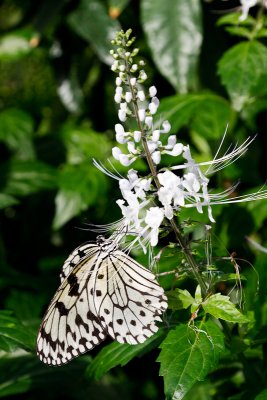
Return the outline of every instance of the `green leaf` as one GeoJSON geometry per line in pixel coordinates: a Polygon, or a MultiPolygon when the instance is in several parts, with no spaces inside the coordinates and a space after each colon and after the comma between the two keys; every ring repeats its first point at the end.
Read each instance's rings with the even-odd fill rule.
{"type": "Polygon", "coordinates": [[[216,367],[220,354],[224,349],[223,334],[219,328],[211,321],[204,323],[202,322],[195,330],[185,325],[178,326],[175,330],[171,330],[165,340],[161,343],[160,347],[162,350],[158,359],[161,364],[160,371],[160,375],[164,377],[164,382],[165,392],[167,400],[173,399],[178,400],[182,399],[194,384],[196,382],[204,379],[208,372],[212,369],[216,367]]]}
{"type": "Polygon", "coordinates": [[[1,209],[18,204],[18,200],[11,196],[6,194],[0,193],[0,209],[1,209]]]}
{"type": "Polygon", "coordinates": [[[197,66],[202,40],[202,17],[200,1],[196,0],[179,1],[173,0],[169,0],[167,7],[165,2],[161,0],[142,0],[141,5],[143,27],[148,39],[153,58],[159,70],[162,74],[173,86],[179,93],[186,93],[188,90],[196,87],[197,79],[197,66]]]}
{"type": "Polygon", "coordinates": [[[120,25],[117,21],[108,16],[106,8],[100,0],[82,0],[81,1],[77,9],[68,17],[68,21],[72,29],[85,40],[89,42],[102,61],[110,66],[114,61],[110,54],[111,45],[110,41],[115,37],[116,32],[120,30],[120,25]]]}
{"type": "Polygon", "coordinates": [[[218,70],[222,83],[225,85],[233,104],[233,107],[238,111],[240,111],[244,105],[250,101],[251,96],[251,92],[254,86],[256,86],[262,75],[266,75],[267,65],[267,50],[265,46],[256,41],[250,41],[248,42],[243,42],[236,45],[225,53],[219,62],[218,66],[218,70]]]}
{"type": "Polygon", "coordinates": [[[209,313],[215,317],[229,322],[238,323],[248,323],[250,320],[239,311],[236,307],[230,300],[229,296],[225,296],[218,293],[211,296],[206,300],[202,302],[202,306],[206,313],[209,313]]]}
{"type": "MultiPolygon", "coordinates": [[[[24,325],[13,315],[11,311],[4,310],[0,312],[0,337],[2,340],[0,343],[2,346],[5,340],[13,342],[16,346],[25,350],[31,351],[35,348],[36,336],[31,330],[24,325]]],[[[6,346],[3,350],[7,350],[6,346]]]]}
{"type": "Polygon", "coordinates": [[[92,168],[86,161],[84,164],[74,165],[65,165],[63,169],[60,171],[59,180],[59,192],[58,192],[55,200],[56,206],[56,211],[53,223],[53,228],[58,229],[71,219],[82,211],[86,210],[89,206],[95,203],[97,199],[101,199],[102,194],[106,187],[106,179],[104,175],[94,167],[92,168]]]}
{"type": "Polygon", "coordinates": [[[68,163],[73,164],[79,164],[87,160],[89,169],[92,165],[92,161],[89,161],[94,158],[98,159],[103,160],[107,159],[111,153],[111,143],[104,134],[98,133],[86,127],[78,127],[68,124],[63,129],[62,137],[67,150],[67,159],[68,163]]]}
{"type": "Polygon", "coordinates": [[[214,139],[221,138],[228,124],[232,124],[234,115],[228,102],[220,96],[208,93],[203,93],[201,94],[192,94],[171,96],[163,99],[159,107],[159,113],[163,119],[168,119],[172,126],[172,131],[177,132],[182,126],[189,126],[193,130],[197,132],[199,136],[209,139],[214,139]]]}
{"type": "Polygon", "coordinates": [[[256,22],[254,18],[252,16],[248,15],[246,19],[242,21],[240,21],[240,15],[239,11],[238,13],[231,12],[224,15],[218,19],[217,24],[219,26],[227,25],[238,26],[245,26],[252,27],[255,23],[256,22]]]}
{"type": "Polygon", "coordinates": [[[93,360],[91,364],[87,367],[86,374],[90,377],[96,379],[100,379],[103,375],[111,369],[119,365],[124,366],[125,365],[136,356],[140,356],[150,351],[159,345],[159,344],[166,335],[166,331],[162,328],[151,337],[147,339],[144,343],[136,345],[125,344],[121,344],[117,342],[114,342],[104,347],[93,360]]]}
{"type": "MultiPolygon", "coordinates": [[[[21,350],[0,359],[0,398],[7,398],[7,396],[16,395],[28,392],[25,398],[36,398],[37,394],[41,398],[50,398],[54,399],[67,398],[71,399],[76,398],[81,386],[81,379],[86,363],[88,363],[88,356],[83,356],[66,366],[59,368],[50,368],[39,361],[36,355],[25,354],[21,350]],[[52,398],[50,393],[53,393],[52,398]]],[[[107,398],[105,395],[101,398],[107,398]]]]}
{"type": "Polygon", "coordinates": [[[5,110],[0,113],[0,141],[3,141],[8,147],[11,151],[15,152],[17,158],[24,160],[34,159],[34,151],[32,143],[33,131],[33,120],[30,115],[21,110],[13,108],[10,108],[5,110]]]}
{"type": "Polygon", "coordinates": [[[176,288],[176,289],[172,291],[166,292],[166,294],[168,298],[168,308],[175,310],[185,309],[195,302],[195,300],[187,290],[184,290],[176,288]]]}
{"type": "Polygon", "coordinates": [[[57,179],[57,171],[53,168],[41,162],[37,161],[21,161],[17,160],[10,163],[8,172],[7,177],[7,184],[4,190],[7,194],[13,195],[24,196],[47,189],[52,189],[56,187],[57,179]]]}
{"type": "Polygon", "coordinates": [[[264,389],[262,392],[255,397],[255,400],[266,400],[267,398],[267,389],[264,389]]]}

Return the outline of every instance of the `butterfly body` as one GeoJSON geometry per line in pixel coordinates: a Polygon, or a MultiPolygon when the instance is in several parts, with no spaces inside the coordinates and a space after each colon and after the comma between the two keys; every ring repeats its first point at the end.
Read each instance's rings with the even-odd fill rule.
{"type": "Polygon", "coordinates": [[[156,321],[161,321],[160,315],[167,309],[167,300],[162,289],[156,281],[154,275],[118,248],[116,243],[99,236],[95,244],[89,243],[82,245],[75,249],[64,263],[61,274],[61,284],[50,304],[41,325],[37,340],[37,353],[41,361],[50,365],[62,365],[80,354],[92,349],[109,335],[120,343],[138,344],[143,342],[157,331],[156,321]]]}

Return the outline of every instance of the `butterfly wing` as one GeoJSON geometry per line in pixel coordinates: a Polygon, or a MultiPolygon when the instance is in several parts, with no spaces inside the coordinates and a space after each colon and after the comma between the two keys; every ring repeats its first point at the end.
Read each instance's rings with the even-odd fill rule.
{"type": "Polygon", "coordinates": [[[70,272],[57,291],[45,315],[41,325],[37,339],[37,354],[44,363],[55,365],[60,365],[66,363],[75,357],[91,349],[102,341],[106,336],[106,332],[98,317],[93,300],[92,293],[94,286],[94,275],[99,267],[99,256],[100,252],[99,247],[95,245],[91,245],[90,257],[83,258],[70,272]]]}
{"type": "Polygon", "coordinates": [[[60,275],[60,279],[61,283],[62,283],[72,270],[80,261],[86,257],[92,257],[95,253],[99,251],[99,247],[94,244],[90,243],[84,243],[76,248],[69,256],[65,261],[62,268],[60,275]]]}
{"type": "Polygon", "coordinates": [[[143,342],[157,331],[156,321],[161,321],[160,315],[167,309],[167,300],[163,290],[157,282],[154,275],[148,270],[135,261],[125,253],[119,250],[115,250],[107,255],[98,272],[95,280],[94,297],[95,308],[102,324],[106,325],[108,334],[120,343],[138,344],[143,342]]]}

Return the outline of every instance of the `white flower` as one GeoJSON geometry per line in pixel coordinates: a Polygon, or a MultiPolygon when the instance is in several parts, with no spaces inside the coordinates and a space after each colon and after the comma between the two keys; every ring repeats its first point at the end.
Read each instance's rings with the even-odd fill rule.
{"type": "Polygon", "coordinates": [[[112,153],[113,157],[117,160],[119,160],[119,156],[122,154],[121,150],[117,147],[113,147],[112,149],[112,153]]]}
{"type": "Polygon", "coordinates": [[[258,0],[240,0],[242,13],[240,17],[239,18],[240,21],[244,21],[247,17],[249,12],[249,9],[254,6],[260,1],[258,0]]]}
{"type": "Polygon", "coordinates": [[[196,174],[190,173],[184,175],[183,185],[187,191],[192,193],[197,192],[200,190],[200,186],[201,187],[199,182],[195,175],[196,174]]]}
{"type": "Polygon", "coordinates": [[[148,209],[147,211],[145,219],[145,223],[147,224],[147,227],[151,228],[150,235],[150,242],[151,246],[156,246],[158,242],[158,240],[159,228],[164,218],[164,214],[162,210],[158,207],[150,207],[149,211],[148,209]]]}
{"type": "Polygon", "coordinates": [[[151,86],[149,89],[149,96],[151,97],[155,97],[157,93],[157,90],[155,86],[151,86]]]}
{"type": "Polygon", "coordinates": [[[154,151],[151,156],[154,163],[157,165],[160,163],[161,159],[161,152],[159,151],[154,151]]]}
{"type": "Polygon", "coordinates": [[[145,71],[143,70],[141,70],[139,74],[139,79],[143,81],[145,81],[147,79],[147,75],[145,71]]]}
{"type": "Polygon", "coordinates": [[[153,119],[151,116],[147,116],[145,119],[145,123],[149,129],[152,127],[153,119]]]}
{"type": "Polygon", "coordinates": [[[152,141],[156,141],[157,142],[159,140],[160,136],[160,130],[154,130],[152,134],[152,141]]]}
{"type": "Polygon", "coordinates": [[[153,97],[152,100],[149,105],[149,109],[151,114],[154,115],[157,111],[159,104],[160,103],[158,98],[157,97],[153,97]]]}
{"type": "Polygon", "coordinates": [[[129,133],[125,133],[124,128],[121,124],[116,124],[115,126],[116,138],[117,142],[121,144],[123,144],[127,142],[127,137],[129,133]]]}
{"type": "Polygon", "coordinates": [[[125,93],[125,99],[127,103],[130,103],[132,99],[132,93],[128,91],[128,92],[125,93]]]}
{"type": "Polygon", "coordinates": [[[137,96],[140,101],[144,101],[145,99],[145,95],[144,91],[140,90],[142,91],[138,91],[137,94],[137,96]]]}
{"type": "Polygon", "coordinates": [[[141,122],[143,122],[145,119],[146,113],[145,109],[139,109],[138,111],[138,115],[141,122]]]}
{"type": "Polygon", "coordinates": [[[138,151],[135,146],[135,143],[133,141],[129,141],[127,144],[128,149],[129,153],[133,154],[137,154],[138,152],[138,151]]]}
{"type": "Polygon", "coordinates": [[[133,86],[137,85],[136,84],[136,78],[134,77],[133,76],[130,80],[130,84],[133,86]]]}
{"type": "Polygon", "coordinates": [[[119,86],[122,84],[122,79],[119,77],[117,77],[116,80],[116,85],[119,86]]]}
{"type": "Polygon", "coordinates": [[[119,104],[121,102],[123,89],[122,88],[121,86],[117,86],[115,93],[115,94],[114,98],[115,102],[119,104]]]}
{"type": "Polygon", "coordinates": [[[141,132],[139,131],[134,131],[133,135],[135,142],[140,142],[141,138],[141,132]]]}
{"type": "Polygon", "coordinates": [[[118,117],[121,122],[125,122],[127,118],[126,113],[126,111],[120,109],[119,111],[118,109],[118,117]]]}
{"type": "Polygon", "coordinates": [[[168,133],[170,131],[171,127],[170,123],[168,123],[170,122],[166,120],[166,122],[165,120],[162,124],[162,128],[164,129],[161,129],[161,133],[168,133]]]}

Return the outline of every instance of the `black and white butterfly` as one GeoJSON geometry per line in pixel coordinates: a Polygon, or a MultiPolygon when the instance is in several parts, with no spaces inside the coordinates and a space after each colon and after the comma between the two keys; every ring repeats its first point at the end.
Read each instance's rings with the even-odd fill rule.
{"type": "Polygon", "coordinates": [[[163,290],[157,282],[153,274],[134,260],[120,249],[115,241],[105,239],[103,236],[98,236],[96,243],[85,243],[74,250],[65,262],[60,276],[61,284],[50,304],[42,322],[37,339],[37,354],[41,361],[50,365],[61,365],[67,363],[73,358],[91,349],[105,339],[108,334],[119,343],[141,344],[158,330],[156,322],[161,320],[160,316],[167,308],[167,300],[163,290]]]}

